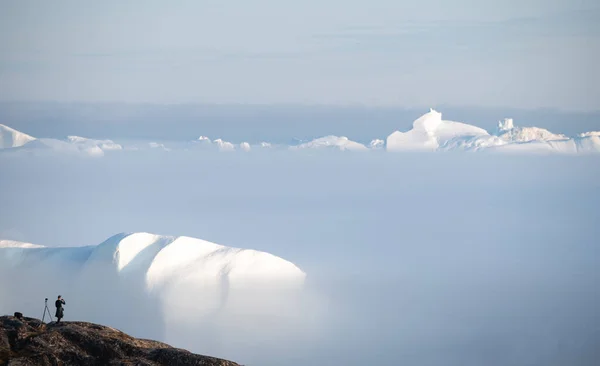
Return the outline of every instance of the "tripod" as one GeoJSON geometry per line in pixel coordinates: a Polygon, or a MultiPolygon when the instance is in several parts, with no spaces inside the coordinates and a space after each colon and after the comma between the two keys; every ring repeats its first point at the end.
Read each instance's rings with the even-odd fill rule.
{"type": "Polygon", "coordinates": [[[52,317],[48,307],[47,304],[48,298],[45,298],[45,306],[43,315],[42,320],[42,325],[44,322],[44,320],[46,312],[47,312],[51,321],[52,321],[52,317]]]}

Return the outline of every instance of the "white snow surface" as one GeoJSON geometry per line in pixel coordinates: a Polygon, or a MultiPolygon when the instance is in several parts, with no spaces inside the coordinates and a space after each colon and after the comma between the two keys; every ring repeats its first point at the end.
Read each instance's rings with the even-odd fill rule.
{"type": "Polygon", "coordinates": [[[412,129],[406,132],[395,131],[387,137],[386,144],[387,151],[404,151],[408,150],[427,151],[434,151],[450,142],[452,140],[457,138],[469,140],[474,137],[487,136],[490,134],[485,130],[478,127],[458,122],[446,121],[442,120],[442,114],[432,109],[430,111],[414,121],[412,129]]]}
{"type": "Polygon", "coordinates": [[[103,156],[105,151],[123,150],[122,146],[113,142],[112,140],[99,140],[76,136],[69,136],[64,140],[48,138],[35,138],[4,126],[0,124],[0,134],[2,134],[2,143],[1,147],[7,148],[10,152],[25,153],[41,153],[49,151],[64,153],[78,154],[97,157],[103,156]],[[10,131],[5,135],[4,130],[10,131]]]}
{"type": "Polygon", "coordinates": [[[561,134],[555,134],[543,128],[531,127],[515,127],[512,119],[508,118],[503,121],[499,122],[496,134],[492,135],[484,129],[464,123],[443,120],[441,113],[431,109],[429,113],[424,114],[415,121],[412,129],[406,132],[395,131],[387,137],[386,144],[387,151],[444,151],[452,150],[471,151],[489,150],[493,151],[531,153],[563,153],[567,154],[600,152],[600,140],[595,133],[584,133],[577,137],[571,138],[561,134]]]}
{"type": "MultiPolygon", "coordinates": [[[[191,148],[210,149],[210,150],[215,149],[219,151],[235,151],[236,149],[235,145],[232,143],[224,140],[220,138],[213,140],[206,136],[200,136],[194,143],[191,148]]],[[[240,147],[243,151],[245,147],[243,142],[240,147]]]]}
{"type": "Polygon", "coordinates": [[[122,150],[123,148],[122,146],[116,143],[111,140],[98,140],[77,136],[68,136],[67,141],[80,146],[87,147],[97,147],[104,151],[111,150],[122,150]]]}
{"type": "Polygon", "coordinates": [[[137,233],[115,235],[99,245],[95,246],[66,248],[62,247],[46,247],[39,245],[11,240],[0,240],[0,266],[25,264],[30,265],[30,259],[35,259],[39,264],[52,265],[56,257],[61,256],[75,259],[73,264],[78,271],[103,263],[107,272],[115,270],[121,275],[135,273],[145,276],[145,290],[150,290],[179,278],[195,279],[199,283],[213,282],[218,283],[225,276],[232,287],[252,283],[273,283],[280,282],[295,285],[302,284],[306,274],[292,263],[268,253],[248,249],[232,248],[199,239],[184,236],[174,237],[141,232],[137,233]],[[71,256],[69,252],[81,252],[86,255],[71,256]]]}
{"type": "Polygon", "coordinates": [[[240,149],[244,151],[250,151],[251,149],[251,147],[249,143],[247,142],[242,142],[240,145],[240,149]]]}
{"type": "Polygon", "coordinates": [[[336,149],[344,151],[346,150],[357,151],[365,151],[369,149],[365,146],[357,142],[349,140],[347,137],[343,136],[340,137],[336,136],[331,135],[319,138],[318,138],[306,143],[303,143],[299,145],[290,147],[292,149],[320,149],[325,148],[336,149]]]}
{"type": "Polygon", "coordinates": [[[35,138],[24,133],[16,130],[7,126],[0,124],[0,149],[18,147],[23,145],[31,141],[35,140],[35,138]]]}
{"type": "Polygon", "coordinates": [[[44,153],[51,152],[65,154],[73,154],[96,157],[100,157],[104,155],[104,151],[97,145],[92,143],[82,143],[65,141],[56,139],[44,138],[38,138],[23,145],[9,150],[10,152],[19,153],[46,154],[44,153]]]}
{"type": "Polygon", "coordinates": [[[225,141],[221,139],[216,139],[214,142],[218,147],[220,151],[235,151],[235,147],[232,143],[225,141]]]}
{"type": "Polygon", "coordinates": [[[535,127],[515,127],[512,119],[507,118],[503,122],[499,122],[498,131],[498,135],[504,140],[511,142],[547,141],[568,139],[568,137],[562,134],[554,134],[546,129],[535,127]]]}

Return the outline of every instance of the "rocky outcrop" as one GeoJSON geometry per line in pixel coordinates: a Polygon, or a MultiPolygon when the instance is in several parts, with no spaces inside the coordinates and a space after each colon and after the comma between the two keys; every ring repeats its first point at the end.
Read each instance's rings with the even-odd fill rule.
{"type": "Polygon", "coordinates": [[[1,316],[0,321],[0,365],[87,365],[191,365],[214,366],[241,366],[236,363],[221,359],[195,354],[182,349],[174,348],[165,343],[149,340],[134,338],[114,328],[85,322],[66,322],[46,324],[37,319],[25,317],[20,320],[12,316],[1,316]]]}

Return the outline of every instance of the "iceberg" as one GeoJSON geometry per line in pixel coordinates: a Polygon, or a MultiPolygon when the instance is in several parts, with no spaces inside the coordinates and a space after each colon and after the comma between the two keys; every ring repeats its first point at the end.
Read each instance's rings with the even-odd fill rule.
{"type": "Polygon", "coordinates": [[[8,148],[12,148],[22,146],[31,141],[35,140],[35,138],[22,132],[16,130],[7,126],[0,124],[0,149],[8,148]]]}
{"type": "Polygon", "coordinates": [[[219,314],[226,314],[229,318],[239,315],[254,317],[294,307],[291,295],[303,290],[306,274],[294,264],[272,254],[255,250],[229,247],[203,240],[184,236],[164,236],[143,232],[116,234],[98,245],[74,247],[49,247],[16,241],[0,240],[0,312],[7,313],[18,307],[24,314],[38,313],[39,298],[61,295],[67,300],[66,320],[75,319],[104,323],[133,331],[144,331],[158,337],[164,337],[163,322],[171,323],[200,321],[206,317],[213,319],[219,314]],[[147,324],[151,329],[141,329],[140,324],[147,324]]]}
{"type": "Polygon", "coordinates": [[[499,122],[494,135],[484,129],[460,122],[449,121],[443,120],[441,113],[432,109],[414,121],[412,129],[406,132],[395,131],[386,138],[386,150],[394,152],[405,151],[484,151],[546,153],[583,154],[600,152],[600,136],[593,132],[583,133],[576,137],[570,137],[560,134],[555,134],[545,129],[536,127],[515,127],[513,119],[507,118],[499,122]]]}
{"type": "Polygon", "coordinates": [[[344,136],[339,137],[337,136],[330,135],[324,137],[318,138],[308,142],[300,144],[296,146],[292,146],[289,148],[294,150],[305,149],[324,149],[322,148],[330,149],[357,151],[366,151],[369,149],[362,144],[351,140],[344,136]]]}
{"type": "Polygon", "coordinates": [[[414,121],[412,129],[406,132],[395,131],[386,138],[386,151],[435,151],[456,139],[467,140],[477,137],[484,137],[490,135],[485,129],[459,122],[447,121],[442,120],[442,114],[430,108],[430,111],[414,121]]]}

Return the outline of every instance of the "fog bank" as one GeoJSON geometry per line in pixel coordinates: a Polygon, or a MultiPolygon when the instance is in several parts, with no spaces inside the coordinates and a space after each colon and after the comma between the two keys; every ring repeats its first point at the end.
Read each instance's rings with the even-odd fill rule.
{"type": "Polygon", "coordinates": [[[241,154],[179,152],[107,155],[101,159],[48,156],[0,156],[0,237],[51,246],[95,245],[118,232],[145,231],[165,235],[187,235],[231,246],[266,251],[297,264],[307,275],[304,291],[290,302],[274,304],[275,311],[253,317],[242,310],[252,309],[251,296],[232,301],[235,309],[206,317],[194,311],[206,300],[200,292],[186,300],[185,286],[160,296],[182,305],[174,313],[147,306],[146,294],[135,303],[123,303],[136,293],[128,288],[65,288],[53,280],[56,269],[12,273],[0,282],[0,313],[25,310],[41,318],[44,297],[55,298],[58,291],[67,298],[66,320],[84,320],[100,314],[136,333],[155,335],[173,345],[251,365],[358,365],[374,363],[385,365],[592,365],[600,356],[600,285],[597,218],[600,213],[598,157],[582,157],[473,154],[371,154],[278,152],[241,154]],[[128,321],[136,312],[155,319],[156,323],[128,321]],[[36,285],[38,271],[47,275],[43,282],[53,286],[36,285]]]}

